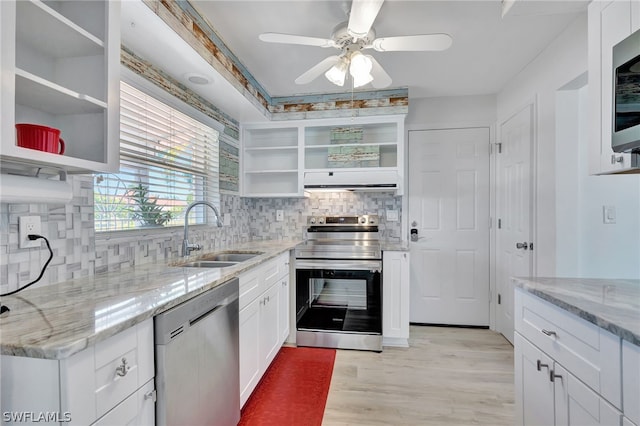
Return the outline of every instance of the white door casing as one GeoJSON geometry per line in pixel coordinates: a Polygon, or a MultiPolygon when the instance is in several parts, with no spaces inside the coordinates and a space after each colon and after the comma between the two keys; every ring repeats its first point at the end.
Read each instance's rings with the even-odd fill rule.
{"type": "Polygon", "coordinates": [[[499,125],[499,148],[496,160],[496,286],[498,303],[496,305],[496,330],[501,333],[513,344],[514,325],[513,308],[514,289],[510,278],[516,276],[530,276],[533,270],[532,239],[532,178],[531,174],[533,153],[533,104],[530,104],[499,125]]]}
{"type": "Polygon", "coordinates": [[[409,209],[408,220],[409,228],[418,230],[418,240],[410,243],[410,294],[410,321],[416,323],[489,326],[490,292],[489,260],[490,252],[490,127],[475,127],[409,131],[409,209]]]}

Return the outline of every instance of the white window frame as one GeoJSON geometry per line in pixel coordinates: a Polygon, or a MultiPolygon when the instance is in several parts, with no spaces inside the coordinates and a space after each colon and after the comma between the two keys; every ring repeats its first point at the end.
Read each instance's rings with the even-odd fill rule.
{"type": "MultiPolygon", "coordinates": [[[[124,66],[122,66],[120,80],[141,91],[176,110],[210,127],[219,133],[219,140],[223,139],[225,125],[208,116],[192,106],[177,98],[124,66]]],[[[182,231],[182,226],[163,226],[152,228],[141,228],[118,230],[96,232],[96,236],[111,239],[116,236],[126,237],[126,235],[131,233],[158,234],[172,232],[182,231]]],[[[207,209],[203,209],[205,216],[205,223],[200,225],[208,225],[212,223],[212,213],[207,209]]],[[[214,205],[221,211],[219,203],[214,201],[214,205]]],[[[218,188],[218,196],[223,192],[218,188]]],[[[118,92],[121,90],[118,85],[118,92]]],[[[118,139],[120,135],[118,131],[118,139]]]]}

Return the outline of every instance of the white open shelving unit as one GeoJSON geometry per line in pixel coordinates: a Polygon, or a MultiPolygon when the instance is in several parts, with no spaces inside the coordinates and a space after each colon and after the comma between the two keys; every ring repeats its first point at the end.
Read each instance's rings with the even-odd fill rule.
{"type": "Polygon", "coordinates": [[[2,117],[1,143],[2,165],[21,163],[54,167],[73,173],[101,172],[118,170],[119,89],[120,22],[119,3],[106,0],[72,1],[21,0],[0,2],[0,20],[3,32],[0,37],[2,78],[0,96],[0,110],[2,117]],[[16,123],[32,123],[60,129],[66,146],[64,156],[16,146],[16,123]]]}
{"type": "MultiPolygon", "coordinates": [[[[396,171],[401,180],[404,172],[404,115],[287,121],[242,125],[242,195],[248,197],[304,197],[303,179],[305,173],[338,171],[360,173],[365,173],[377,170],[396,171]],[[359,136],[353,140],[336,140],[333,135],[336,129],[353,129],[359,136]],[[358,155],[347,154],[354,150],[363,150],[369,154],[364,161],[357,161],[358,155]],[[341,155],[335,154],[344,148],[346,153],[343,157],[350,161],[340,162],[341,155]]],[[[368,173],[374,179],[375,173],[368,173]]]]}

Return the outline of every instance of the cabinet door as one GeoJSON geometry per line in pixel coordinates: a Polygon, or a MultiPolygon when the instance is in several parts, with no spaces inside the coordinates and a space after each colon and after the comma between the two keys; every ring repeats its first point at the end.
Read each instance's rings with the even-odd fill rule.
{"type": "Polygon", "coordinates": [[[279,341],[279,345],[286,341],[290,331],[290,321],[289,317],[290,309],[290,302],[289,304],[290,296],[290,278],[288,274],[281,278],[278,296],[278,319],[279,341]]]}
{"type": "Polygon", "coordinates": [[[383,273],[382,277],[383,293],[383,333],[384,345],[404,346],[408,346],[409,330],[409,254],[405,252],[384,251],[383,256],[383,273]]]}
{"type": "Polygon", "coordinates": [[[260,325],[259,336],[260,356],[262,364],[262,371],[266,370],[279,350],[280,346],[278,323],[278,299],[279,283],[276,283],[258,298],[260,305],[260,325]]]}
{"type": "Polygon", "coordinates": [[[554,425],[554,383],[549,380],[550,371],[553,367],[553,361],[517,332],[514,335],[515,381],[516,425],[554,425]]]}
{"type": "Polygon", "coordinates": [[[555,397],[555,426],[601,426],[620,425],[622,420],[622,414],[601,397],[574,376],[569,373],[560,365],[556,363],[553,368],[551,375],[554,379],[555,397]]]}
{"type": "Polygon", "coordinates": [[[640,425],[640,346],[635,345],[623,339],[622,344],[623,398],[623,408],[625,416],[637,425],[640,425]]]}
{"type": "Polygon", "coordinates": [[[259,347],[260,317],[260,298],[254,300],[245,307],[239,313],[239,366],[240,396],[241,407],[245,403],[248,398],[257,384],[261,376],[261,367],[259,347]]]}
{"type": "Polygon", "coordinates": [[[611,147],[613,87],[612,56],[612,47],[631,34],[631,0],[622,0],[612,2],[603,8],[600,14],[601,31],[600,35],[601,57],[601,92],[601,159],[600,164],[601,172],[613,171],[630,167],[630,154],[614,153],[611,147]]]}

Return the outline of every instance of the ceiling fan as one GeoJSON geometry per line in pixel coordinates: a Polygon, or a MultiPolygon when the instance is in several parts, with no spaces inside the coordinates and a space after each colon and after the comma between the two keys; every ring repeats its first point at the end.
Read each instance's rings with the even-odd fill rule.
{"type": "Polygon", "coordinates": [[[308,84],[324,73],[326,78],[331,82],[339,86],[343,86],[348,71],[353,80],[353,87],[360,87],[370,83],[375,88],[385,88],[391,84],[392,79],[373,56],[361,52],[370,48],[378,52],[393,51],[440,51],[449,48],[452,43],[452,38],[447,34],[427,34],[376,38],[372,26],[379,12],[384,0],[353,0],[349,14],[349,21],[336,25],[329,39],[314,37],[269,32],[260,34],[259,39],[266,42],[315,46],[325,48],[331,47],[340,50],[341,54],[329,56],[295,79],[295,84],[308,84]]]}

